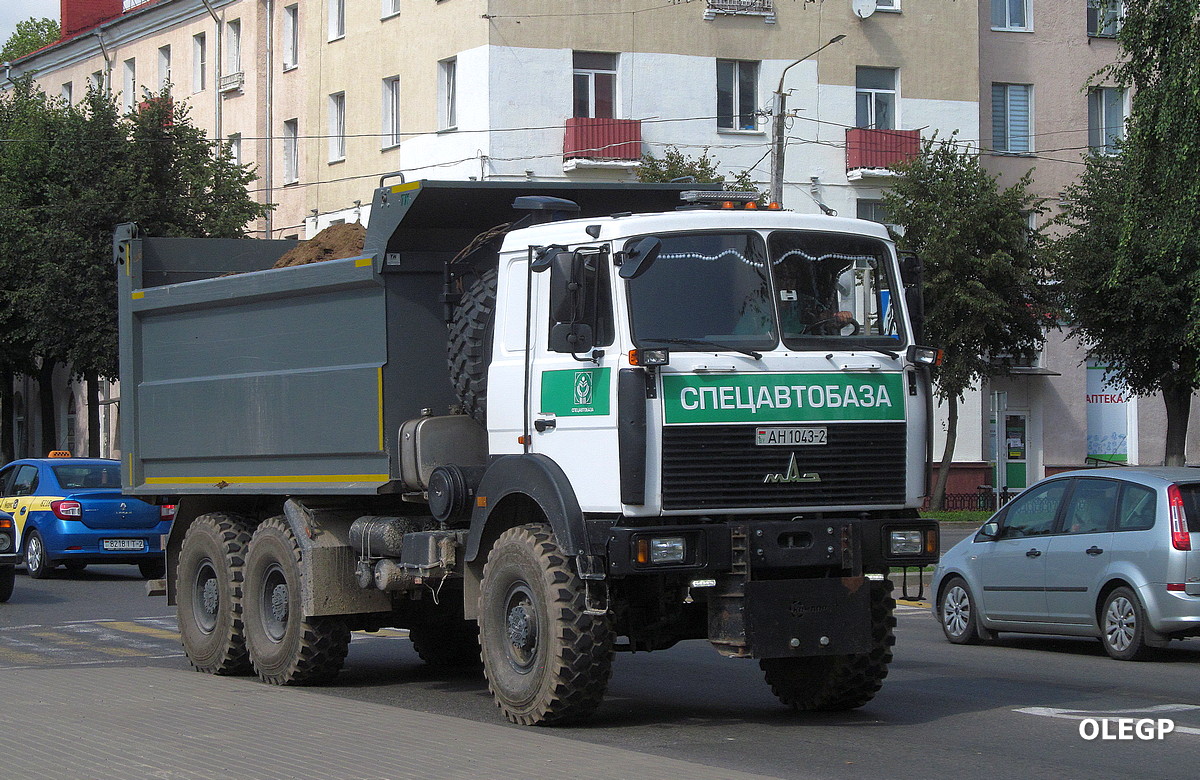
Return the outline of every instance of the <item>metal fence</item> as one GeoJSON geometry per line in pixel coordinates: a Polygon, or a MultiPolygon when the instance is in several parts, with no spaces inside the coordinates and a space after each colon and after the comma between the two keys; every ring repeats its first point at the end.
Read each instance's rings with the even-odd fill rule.
{"type": "Polygon", "coordinates": [[[1002,491],[999,496],[989,489],[970,493],[945,493],[942,509],[949,511],[994,511],[1008,503],[1017,493],[1006,491],[1002,491]]]}

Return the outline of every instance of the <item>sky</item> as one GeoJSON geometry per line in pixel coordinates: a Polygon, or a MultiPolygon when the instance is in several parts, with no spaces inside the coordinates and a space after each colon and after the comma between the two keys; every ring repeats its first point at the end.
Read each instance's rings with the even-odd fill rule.
{"type": "Polygon", "coordinates": [[[25,19],[46,17],[58,20],[60,15],[60,0],[0,0],[0,46],[7,41],[15,30],[16,23],[25,19]]]}

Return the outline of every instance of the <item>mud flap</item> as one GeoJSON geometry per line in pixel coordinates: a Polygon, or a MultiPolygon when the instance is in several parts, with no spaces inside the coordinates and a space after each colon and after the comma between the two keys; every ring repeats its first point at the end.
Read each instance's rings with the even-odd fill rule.
{"type": "Polygon", "coordinates": [[[870,595],[870,582],[863,577],[753,581],[745,583],[746,630],[752,656],[756,658],[775,658],[866,653],[872,649],[870,595]]]}

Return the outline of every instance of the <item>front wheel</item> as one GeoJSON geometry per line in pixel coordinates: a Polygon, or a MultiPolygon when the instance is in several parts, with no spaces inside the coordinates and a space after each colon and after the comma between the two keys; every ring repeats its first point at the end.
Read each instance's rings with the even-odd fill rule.
{"type": "Polygon", "coordinates": [[[485,564],[479,607],[480,642],[485,673],[496,703],[510,721],[524,725],[551,725],[577,720],[590,715],[601,702],[611,674],[614,636],[607,616],[586,613],[584,587],[548,525],[540,523],[514,527],[500,535],[485,564]]]}
{"type": "Polygon", "coordinates": [[[34,579],[43,579],[48,578],[56,565],[48,559],[44,542],[38,531],[32,530],[26,541],[25,560],[29,576],[34,579]]]}
{"type": "Polygon", "coordinates": [[[894,629],[896,623],[893,613],[895,602],[891,596],[892,584],[888,580],[871,584],[871,618],[872,648],[865,653],[843,655],[762,659],[760,665],[766,681],[776,696],[785,704],[797,710],[841,711],[863,706],[872,699],[881,687],[893,656],[891,648],[895,644],[894,629]]]}
{"type": "Polygon", "coordinates": [[[0,603],[8,602],[14,590],[15,582],[15,567],[10,565],[5,566],[0,566],[0,603]]]}
{"type": "Polygon", "coordinates": [[[350,632],[344,622],[335,618],[321,617],[304,617],[301,602],[300,548],[285,518],[275,517],[262,522],[250,541],[246,561],[245,633],[251,662],[255,671],[264,682],[279,685],[310,685],[331,681],[340,671],[348,651],[350,632]]]}
{"type": "Polygon", "coordinates": [[[1113,658],[1119,660],[1138,660],[1144,656],[1147,650],[1144,639],[1144,612],[1134,592],[1126,587],[1118,587],[1109,594],[1103,605],[1101,613],[1101,640],[1107,653],[1113,658]]]}

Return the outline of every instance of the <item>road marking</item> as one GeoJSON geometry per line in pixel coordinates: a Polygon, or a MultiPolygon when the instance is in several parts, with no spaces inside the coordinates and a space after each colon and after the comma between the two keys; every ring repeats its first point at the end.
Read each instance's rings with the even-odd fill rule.
{"type": "Polygon", "coordinates": [[[107,647],[62,633],[53,631],[36,631],[30,633],[34,636],[53,641],[56,645],[74,648],[80,648],[95,651],[107,655],[126,657],[144,656],[144,652],[128,647],[107,647]]]}
{"type": "Polygon", "coordinates": [[[100,625],[114,630],[139,634],[160,639],[165,639],[173,641],[178,641],[180,636],[178,631],[174,631],[142,625],[134,622],[124,621],[112,621],[100,625]]]}
{"type": "MultiPolygon", "coordinates": [[[[1045,707],[1029,707],[1016,709],[1015,712],[1045,717],[1072,720],[1100,719],[1110,717],[1146,715],[1158,715],[1175,712],[1187,712],[1200,710],[1200,705],[1174,704],[1166,704],[1134,709],[1097,711],[1064,709],[1045,707]]],[[[1176,725],[1173,733],[1183,733],[1195,735],[1200,735],[1200,728],[1189,727],[1176,725]]]]}

